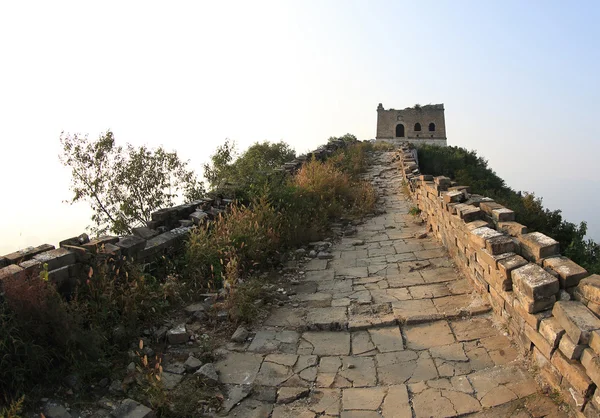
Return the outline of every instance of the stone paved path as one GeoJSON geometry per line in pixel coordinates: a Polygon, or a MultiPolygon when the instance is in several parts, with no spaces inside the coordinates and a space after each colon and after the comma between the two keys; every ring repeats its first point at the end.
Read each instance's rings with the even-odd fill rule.
{"type": "Polygon", "coordinates": [[[225,357],[216,364],[220,381],[229,388],[226,410],[233,417],[289,417],[310,418],[318,416],[361,417],[445,417],[465,415],[479,417],[553,417],[564,416],[550,399],[539,393],[539,388],[523,361],[502,330],[495,326],[488,307],[472,290],[469,282],[457,273],[442,246],[431,237],[417,238],[426,231],[408,212],[412,205],[402,194],[400,176],[391,161],[393,153],[383,153],[368,174],[384,198],[386,213],[372,218],[357,227],[356,235],[344,238],[330,249],[335,258],[328,260],[314,259],[299,268],[305,272],[302,280],[292,286],[293,304],[276,309],[248,343],[229,345],[225,357]]]}

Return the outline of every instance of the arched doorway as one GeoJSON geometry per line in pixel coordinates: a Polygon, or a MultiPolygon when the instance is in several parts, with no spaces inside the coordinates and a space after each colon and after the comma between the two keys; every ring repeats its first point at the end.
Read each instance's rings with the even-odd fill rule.
{"type": "Polygon", "coordinates": [[[404,125],[402,124],[398,124],[396,127],[396,137],[403,137],[405,136],[404,125]]]}

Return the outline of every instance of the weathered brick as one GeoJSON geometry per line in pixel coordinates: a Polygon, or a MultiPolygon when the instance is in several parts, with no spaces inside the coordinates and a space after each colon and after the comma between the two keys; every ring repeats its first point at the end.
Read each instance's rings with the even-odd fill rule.
{"type": "Polygon", "coordinates": [[[578,285],[576,291],[579,295],[588,300],[596,303],[600,304],[600,275],[595,274],[581,280],[578,285]]]}
{"type": "Polygon", "coordinates": [[[568,258],[560,256],[561,257],[553,257],[544,259],[543,266],[550,268],[558,274],[561,288],[566,288],[578,285],[581,279],[585,278],[589,274],[586,270],[568,258]]]}
{"type": "Polygon", "coordinates": [[[490,225],[487,221],[481,220],[477,220],[464,224],[467,230],[471,231],[478,228],[485,227],[489,227],[490,225]]]}
{"type": "Polygon", "coordinates": [[[64,248],[60,248],[52,250],[34,256],[34,259],[39,261],[43,264],[48,264],[48,270],[54,270],[59,268],[70,264],[74,264],[76,261],[76,255],[64,248]]]}
{"type": "Polygon", "coordinates": [[[511,274],[513,286],[517,285],[522,293],[534,300],[549,298],[555,295],[559,290],[559,284],[557,279],[548,273],[539,266],[531,263],[513,270],[511,274]]]}
{"type": "Polygon", "coordinates": [[[497,208],[492,210],[492,219],[496,222],[510,222],[515,220],[515,212],[507,208],[497,208]]]}
{"type": "Polygon", "coordinates": [[[10,254],[5,255],[4,257],[9,264],[17,264],[21,262],[26,261],[32,258],[36,255],[47,251],[55,249],[54,245],[45,244],[35,247],[27,247],[29,248],[19,250],[10,254]]]}
{"type": "Polygon", "coordinates": [[[520,302],[522,306],[528,313],[532,314],[551,309],[556,301],[555,294],[550,297],[543,298],[539,298],[535,300],[524,294],[517,284],[519,282],[515,282],[513,285],[513,292],[520,302]]]}
{"type": "Polygon", "coordinates": [[[525,308],[520,300],[516,296],[513,301],[513,307],[515,312],[517,316],[532,327],[537,330],[541,321],[552,316],[552,312],[549,310],[542,311],[537,313],[529,313],[525,308]]]}
{"type": "Polygon", "coordinates": [[[516,237],[520,235],[528,233],[527,227],[519,223],[510,221],[512,222],[498,222],[498,230],[507,234],[511,236],[516,237]]]}
{"type": "Polygon", "coordinates": [[[565,334],[562,337],[559,343],[559,350],[563,353],[565,357],[571,360],[575,360],[579,358],[582,352],[586,345],[580,344],[575,344],[569,336],[565,334]]]}
{"type": "Polygon", "coordinates": [[[552,313],[559,323],[565,330],[567,335],[572,339],[575,344],[588,344],[589,342],[591,331],[600,329],[600,320],[586,307],[581,302],[575,301],[559,301],[554,304],[552,313]]]}
{"type": "Polygon", "coordinates": [[[119,237],[111,236],[101,236],[103,237],[98,237],[91,240],[87,243],[80,246],[84,248],[92,253],[96,253],[103,246],[107,244],[115,244],[119,241],[119,237]]]}
{"type": "Polygon", "coordinates": [[[497,260],[498,273],[501,278],[503,290],[512,290],[512,278],[511,273],[514,269],[518,268],[527,264],[527,261],[521,257],[517,255],[512,255],[512,256],[500,259],[497,260]]]}
{"type": "Polygon", "coordinates": [[[517,237],[520,243],[522,255],[531,261],[539,261],[544,258],[553,256],[559,254],[559,242],[539,232],[534,232],[526,234],[517,237]]]}
{"type": "Polygon", "coordinates": [[[562,376],[559,371],[555,366],[551,364],[550,359],[546,358],[535,346],[532,351],[532,358],[534,362],[538,367],[541,375],[547,383],[548,382],[553,389],[558,390],[560,389],[560,385],[562,380],[562,376]]]}
{"type": "Polygon", "coordinates": [[[505,235],[501,235],[487,239],[485,245],[486,250],[493,255],[497,255],[505,253],[513,253],[515,250],[515,245],[511,238],[505,235]]]}
{"type": "Polygon", "coordinates": [[[464,200],[465,196],[463,192],[457,191],[447,191],[449,192],[443,194],[443,201],[447,203],[458,203],[464,200]]]}
{"type": "Polygon", "coordinates": [[[127,257],[134,257],[141,251],[145,248],[146,239],[141,238],[134,235],[122,236],[115,245],[119,247],[123,255],[127,257]]]}
{"type": "Polygon", "coordinates": [[[585,348],[581,355],[581,364],[585,369],[587,374],[590,378],[596,385],[600,385],[600,359],[593,350],[589,348],[585,348]]]}
{"type": "Polygon", "coordinates": [[[560,351],[555,351],[552,357],[551,362],[558,370],[565,379],[580,393],[585,397],[590,396],[594,388],[594,384],[588,376],[583,366],[578,362],[567,359],[560,351]]]}
{"type": "Polygon", "coordinates": [[[6,279],[7,278],[12,277],[23,272],[23,268],[18,266],[14,264],[12,264],[0,269],[0,280],[6,279]]]}
{"type": "Polygon", "coordinates": [[[481,218],[481,211],[479,208],[471,206],[472,205],[466,205],[469,207],[461,209],[458,213],[461,219],[466,223],[471,222],[477,220],[481,218]]]}
{"type": "Polygon", "coordinates": [[[541,334],[537,332],[530,326],[526,324],[524,328],[525,334],[530,341],[535,345],[546,358],[550,358],[554,349],[544,338],[541,334]]]}
{"type": "Polygon", "coordinates": [[[596,330],[595,330],[590,333],[589,345],[591,349],[595,351],[599,356],[600,354],[600,331],[596,330]]]}
{"type": "Polygon", "coordinates": [[[490,217],[492,217],[492,213],[494,209],[499,209],[504,208],[504,206],[496,202],[492,201],[488,201],[484,202],[480,202],[479,206],[481,210],[485,213],[490,217]]]}
{"type": "Polygon", "coordinates": [[[477,248],[486,248],[486,241],[491,238],[496,237],[503,236],[503,234],[491,228],[487,227],[482,227],[475,229],[471,230],[469,238],[471,243],[477,248]]]}
{"type": "Polygon", "coordinates": [[[546,318],[541,321],[539,327],[539,332],[553,348],[558,347],[560,339],[565,333],[565,331],[554,317],[546,318]]]}
{"type": "Polygon", "coordinates": [[[29,276],[38,275],[42,268],[42,264],[40,261],[32,259],[33,260],[28,260],[21,263],[19,265],[23,270],[24,274],[29,276]]]}

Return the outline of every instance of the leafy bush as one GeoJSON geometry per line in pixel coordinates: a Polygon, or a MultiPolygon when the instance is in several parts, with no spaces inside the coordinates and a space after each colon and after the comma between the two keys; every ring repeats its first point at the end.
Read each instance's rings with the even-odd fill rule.
{"type": "Polygon", "coordinates": [[[468,151],[464,148],[427,145],[418,148],[418,155],[420,170],[425,173],[437,176],[442,175],[452,178],[460,184],[469,186],[471,192],[492,198],[499,203],[515,211],[517,221],[527,226],[530,231],[539,231],[559,241],[562,252],[589,271],[600,274],[600,246],[593,241],[585,239],[587,227],[585,221],[577,225],[563,219],[560,210],[551,211],[543,206],[541,198],[537,197],[532,193],[515,191],[506,185],[504,181],[492,170],[488,166],[488,161],[477,155],[475,151],[468,151]]]}
{"type": "Polygon", "coordinates": [[[71,188],[73,195],[71,202],[87,201],[93,211],[92,219],[95,224],[93,231],[100,235],[109,231],[116,234],[130,234],[133,227],[147,224],[151,219],[150,214],[158,209],[172,206],[178,195],[183,195],[187,201],[198,199],[203,193],[203,187],[192,171],[188,170],[187,163],[179,158],[176,152],[169,152],[162,148],[150,149],[144,146],[136,148],[129,144],[125,148],[116,145],[113,133],[109,130],[94,141],[90,141],[86,136],[63,134],[60,139],[63,149],[60,159],[63,165],[70,168],[72,173],[71,188]]]}

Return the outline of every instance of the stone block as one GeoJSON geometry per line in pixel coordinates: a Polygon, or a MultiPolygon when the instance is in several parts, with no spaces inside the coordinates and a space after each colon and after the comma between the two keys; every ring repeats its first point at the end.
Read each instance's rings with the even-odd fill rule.
{"type": "Polygon", "coordinates": [[[24,274],[29,277],[36,276],[38,276],[43,267],[41,262],[37,260],[31,259],[33,260],[28,260],[23,262],[17,265],[23,269],[23,274],[24,274]]]}
{"type": "Polygon", "coordinates": [[[465,205],[467,206],[466,208],[462,208],[458,213],[460,218],[466,223],[471,222],[477,220],[481,218],[481,211],[479,208],[469,205],[465,205]]]}
{"type": "Polygon", "coordinates": [[[589,348],[585,348],[581,355],[581,364],[585,369],[587,374],[590,378],[596,385],[600,385],[600,359],[594,351],[589,348]]]}
{"type": "Polygon", "coordinates": [[[139,227],[137,228],[133,228],[132,231],[133,234],[145,240],[148,240],[160,234],[156,231],[147,227],[139,227]]]}
{"type": "Polygon", "coordinates": [[[168,330],[166,334],[169,344],[182,344],[186,343],[189,339],[189,335],[186,328],[185,324],[181,324],[169,330],[168,330]]]}
{"type": "Polygon", "coordinates": [[[503,232],[511,236],[516,237],[520,235],[528,233],[527,227],[519,223],[510,221],[512,222],[498,222],[497,226],[499,231],[503,232]]]}
{"type": "Polygon", "coordinates": [[[207,221],[208,219],[208,215],[206,212],[200,211],[196,211],[189,216],[193,223],[197,225],[207,221]]]}
{"type": "Polygon", "coordinates": [[[72,246],[80,246],[84,244],[89,243],[90,239],[88,235],[85,233],[81,234],[81,235],[63,240],[59,242],[59,247],[63,247],[67,245],[72,246]]]}
{"type": "Polygon", "coordinates": [[[450,178],[443,176],[438,176],[433,179],[436,186],[438,186],[439,190],[447,190],[448,186],[449,188],[452,182],[450,178]]]}
{"type": "Polygon", "coordinates": [[[497,208],[492,210],[492,218],[495,222],[499,223],[500,222],[510,222],[515,220],[515,212],[507,208],[497,208]]]}
{"type": "Polygon", "coordinates": [[[594,384],[588,376],[583,366],[578,362],[567,359],[560,351],[555,351],[552,357],[551,362],[558,370],[563,377],[565,379],[580,393],[585,397],[588,397],[594,391],[594,384]]]}
{"type": "Polygon", "coordinates": [[[122,236],[115,245],[121,249],[121,253],[126,257],[135,258],[137,254],[144,249],[146,244],[146,240],[134,235],[122,236]]]}
{"type": "Polygon", "coordinates": [[[485,227],[489,227],[490,225],[487,221],[483,220],[476,220],[465,224],[466,230],[471,231],[478,228],[485,227]]]}
{"type": "Polygon", "coordinates": [[[48,270],[54,270],[67,265],[73,264],[76,262],[76,258],[75,254],[64,248],[57,248],[34,256],[34,259],[44,264],[48,264],[48,270]]]}
{"type": "Polygon", "coordinates": [[[534,363],[539,367],[540,374],[546,382],[548,382],[553,389],[558,390],[560,389],[560,385],[562,378],[562,376],[556,367],[551,364],[550,359],[545,357],[536,347],[533,347],[532,354],[532,359],[534,363]]]}
{"type": "Polygon", "coordinates": [[[582,352],[586,345],[580,344],[575,344],[571,338],[567,335],[563,335],[559,343],[558,347],[562,354],[567,358],[571,360],[575,360],[579,358],[582,352]]]}
{"type": "Polygon", "coordinates": [[[131,399],[126,399],[122,401],[120,406],[110,413],[110,416],[116,418],[155,418],[156,416],[154,412],[149,408],[131,399]]]}
{"type": "Polygon", "coordinates": [[[595,274],[581,280],[580,281],[575,292],[576,296],[582,297],[589,301],[600,304],[600,275],[595,274]]]}
{"type": "Polygon", "coordinates": [[[515,297],[513,301],[513,309],[517,317],[521,319],[523,322],[528,324],[535,329],[539,329],[539,325],[542,319],[548,318],[552,316],[552,312],[550,310],[546,310],[539,312],[535,313],[531,313],[527,311],[523,304],[515,294],[515,297]]]}
{"type": "Polygon", "coordinates": [[[494,201],[487,201],[483,202],[480,202],[479,206],[482,211],[490,217],[492,217],[492,213],[494,209],[500,209],[504,208],[504,206],[494,201]]]}
{"type": "Polygon", "coordinates": [[[191,228],[180,227],[159,235],[146,241],[146,244],[144,248],[140,253],[140,258],[146,259],[155,255],[167,249],[175,246],[182,242],[191,228]]]}
{"type": "Polygon", "coordinates": [[[538,265],[531,263],[513,270],[511,274],[513,285],[518,287],[522,293],[535,301],[537,300],[549,298],[556,295],[560,289],[557,278],[551,275],[538,265]]]}
{"type": "Polygon", "coordinates": [[[459,203],[463,201],[465,197],[463,192],[458,191],[449,191],[443,195],[443,201],[447,203],[459,203]]]}
{"type": "Polygon", "coordinates": [[[590,333],[589,345],[592,350],[596,352],[596,354],[600,355],[600,331],[595,330],[590,333]]]}
{"type": "Polygon", "coordinates": [[[475,229],[471,230],[469,238],[470,242],[477,248],[486,248],[486,241],[492,238],[497,237],[503,236],[503,234],[491,228],[487,227],[482,227],[475,229]]]}
{"type": "Polygon", "coordinates": [[[512,271],[525,265],[529,263],[519,255],[513,255],[508,257],[499,259],[497,260],[498,273],[501,278],[502,282],[503,290],[512,290],[512,271]]]}
{"type": "Polygon", "coordinates": [[[554,349],[558,347],[561,338],[565,333],[565,331],[554,317],[546,318],[541,321],[539,327],[539,332],[554,349]]]}
{"type": "Polygon", "coordinates": [[[101,236],[103,237],[98,237],[91,240],[87,243],[80,246],[84,248],[92,253],[97,253],[101,247],[110,244],[115,244],[119,241],[119,237],[113,236],[101,236]]]}
{"type": "Polygon", "coordinates": [[[69,245],[64,243],[61,247],[73,253],[75,256],[77,262],[85,263],[90,261],[92,255],[89,251],[84,248],[80,246],[69,245]]]}
{"type": "Polygon", "coordinates": [[[580,280],[588,276],[588,272],[583,268],[568,258],[566,257],[561,256],[548,258],[543,260],[543,266],[551,269],[557,273],[561,287],[562,288],[567,288],[577,286],[580,280]]]}
{"type": "Polygon", "coordinates": [[[17,264],[21,262],[26,261],[32,258],[36,255],[47,251],[55,249],[54,245],[45,244],[35,247],[29,247],[25,249],[22,249],[12,253],[8,254],[3,257],[7,262],[9,264],[17,264]]]}
{"type": "Polygon", "coordinates": [[[545,258],[557,255],[559,254],[559,242],[539,232],[533,232],[516,237],[519,241],[522,255],[531,261],[537,262],[545,258]]]}
{"type": "Polygon", "coordinates": [[[489,253],[493,255],[497,255],[507,253],[513,253],[515,250],[515,245],[511,238],[505,235],[500,235],[502,236],[497,236],[487,239],[485,243],[485,248],[489,253]]]}
{"type": "Polygon", "coordinates": [[[546,358],[550,358],[554,349],[545,339],[541,334],[536,331],[530,326],[526,324],[524,330],[526,336],[538,349],[546,358]]]}
{"type": "Polygon", "coordinates": [[[7,278],[17,276],[15,275],[22,274],[24,270],[25,269],[14,264],[12,264],[0,269],[0,281],[7,278]]]}
{"type": "Polygon", "coordinates": [[[581,302],[575,301],[559,301],[554,304],[552,313],[559,323],[565,330],[567,335],[572,339],[575,344],[588,344],[590,337],[592,331],[600,329],[600,320],[585,306],[581,302]]]}
{"type": "Polygon", "coordinates": [[[552,307],[556,301],[556,297],[557,296],[553,295],[549,297],[534,299],[523,293],[522,291],[516,283],[513,283],[513,292],[516,297],[520,301],[522,306],[526,312],[532,314],[544,311],[552,308],[552,307]]]}
{"type": "Polygon", "coordinates": [[[0,268],[6,267],[9,264],[7,259],[4,257],[0,257],[0,268]]]}
{"type": "Polygon", "coordinates": [[[433,181],[433,176],[431,175],[419,175],[418,179],[422,181],[433,181]]]}

